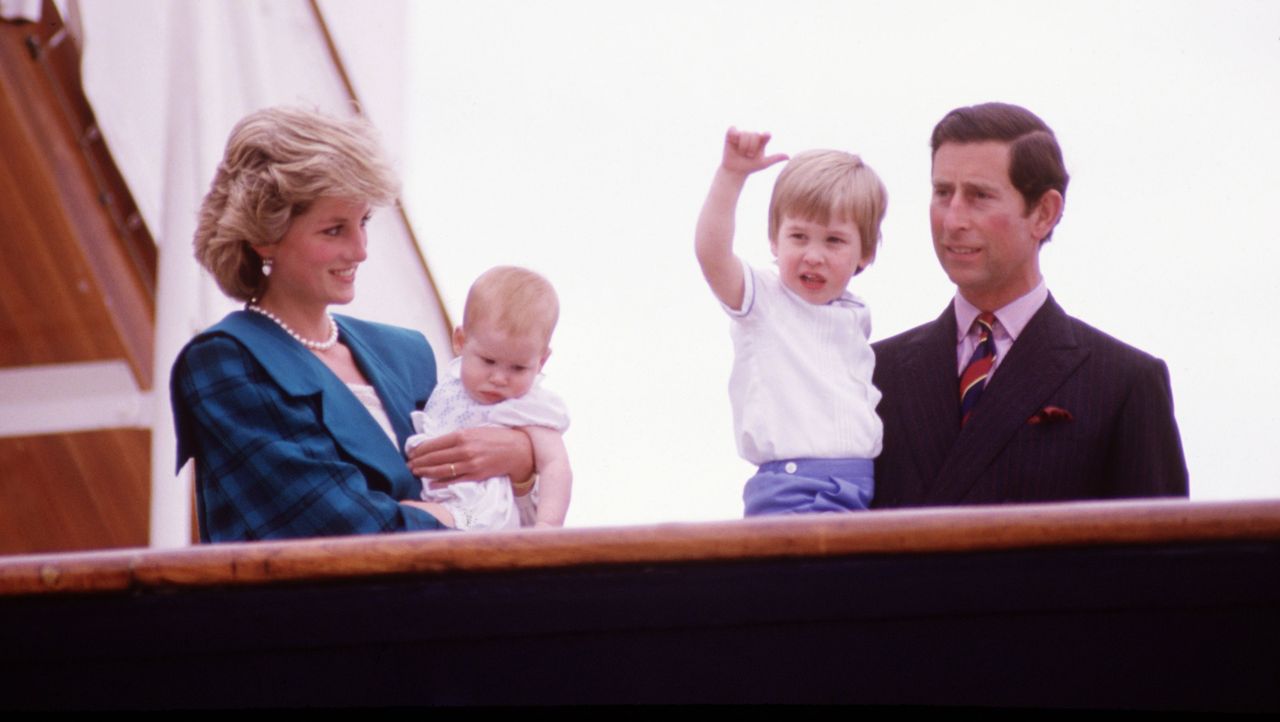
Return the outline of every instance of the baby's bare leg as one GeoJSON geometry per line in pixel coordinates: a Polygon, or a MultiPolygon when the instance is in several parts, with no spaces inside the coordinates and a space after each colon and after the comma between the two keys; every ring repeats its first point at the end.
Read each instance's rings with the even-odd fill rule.
{"type": "Polygon", "coordinates": [[[423,508],[434,516],[443,524],[451,528],[456,528],[456,524],[453,516],[449,510],[443,505],[435,502],[419,502],[418,505],[423,508]]]}

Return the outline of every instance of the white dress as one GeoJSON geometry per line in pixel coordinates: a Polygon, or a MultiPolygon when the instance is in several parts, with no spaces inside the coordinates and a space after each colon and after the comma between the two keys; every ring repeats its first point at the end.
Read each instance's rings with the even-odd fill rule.
{"type": "MultiPolygon", "coordinates": [[[[411,412],[414,428],[418,433],[406,440],[406,449],[411,449],[422,441],[465,428],[488,426],[518,427],[531,426],[549,427],[563,433],[570,425],[566,407],[557,395],[540,387],[541,376],[524,396],[489,405],[480,404],[468,395],[460,379],[461,360],[456,358],[448,367],[431,395],[424,411],[411,412]]],[[[532,525],[536,508],[536,488],[528,495],[518,499],[513,496],[509,477],[501,476],[475,482],[458,482],[437,488],[431,486],[431,479],[424,478],[423,500],[443,504],[454,517],[456,528],[466,530],[485,530],[515,528],[532,525]]]]}

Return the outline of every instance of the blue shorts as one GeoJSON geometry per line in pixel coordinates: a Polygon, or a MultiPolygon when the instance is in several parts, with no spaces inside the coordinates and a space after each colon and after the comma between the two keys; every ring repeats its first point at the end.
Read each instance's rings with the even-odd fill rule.
{"type": "Polygon", "coordinates": [[[747,483],[743,492],[744,516],[751,516],[796,513],[810,513],[856,511],[868,509],[874,493],[874,461],[870,459],[792,459],[771,462],[761,465],[758,471],[747,483]]]}

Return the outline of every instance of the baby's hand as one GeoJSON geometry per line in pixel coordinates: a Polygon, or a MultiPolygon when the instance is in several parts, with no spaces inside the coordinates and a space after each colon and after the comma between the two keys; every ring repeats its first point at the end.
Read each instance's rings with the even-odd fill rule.
{"type": "Polygon", "coordinates": [[[771,138],[770,133],[758,133],[741,131],[731,126],[726,134],[722,165],[723,169],[735,174],[748,175],[788,159],[786,154],[765,155],[766,146],[771,138]]]}

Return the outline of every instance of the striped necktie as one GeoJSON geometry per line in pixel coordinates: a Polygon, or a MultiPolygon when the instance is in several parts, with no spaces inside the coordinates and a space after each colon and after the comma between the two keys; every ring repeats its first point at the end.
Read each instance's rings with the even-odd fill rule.
{"type": "Polygon", "coordinates": [[[982,312],[974,322],[979,332],[979,341],[967,365],[960,376],[961,426],[966,424],[980,397],[995,361],[996,351],[992,328],[995,318],[991,312],[982,312]]]}

